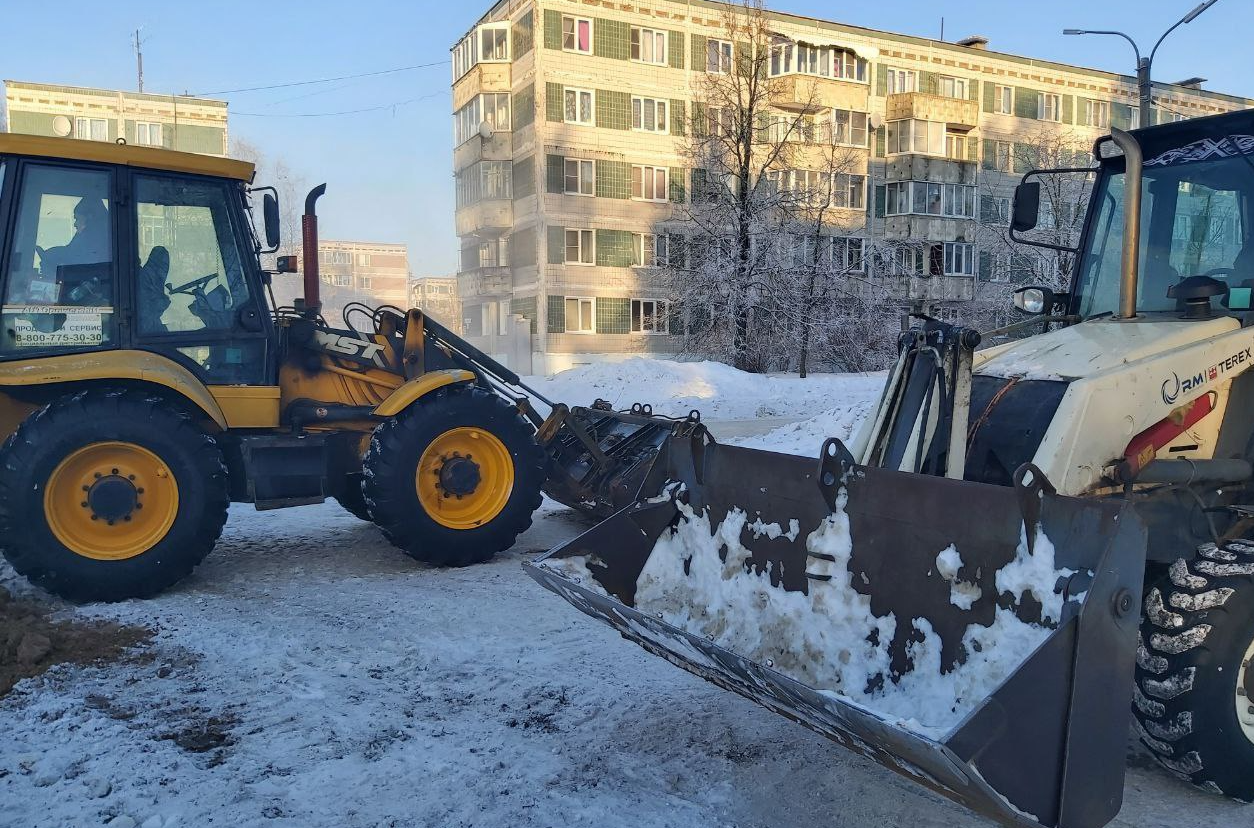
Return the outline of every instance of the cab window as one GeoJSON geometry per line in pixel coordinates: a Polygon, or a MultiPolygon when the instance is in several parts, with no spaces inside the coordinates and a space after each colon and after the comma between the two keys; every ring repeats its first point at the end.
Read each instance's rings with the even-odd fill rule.
{"type": "Polygon", "coordinates": [[[100,346],[114,341],[114,288],[113,219],[110,207],[110,176],[108,172],[31,164],[24,169],[18,197],[17,214],[0,323],[0,351],[8,353],[38,349],[64,349],[100,346]]]}
{"type": "Polygon", "coordinates": [[[228,207],[228,194],[222,185],[177,178],[137,176],[135,186],[138,251],[136,294],[140,335],[147,335],[236,330],[242,310],[249,306],[250,295],[228,207]]]}

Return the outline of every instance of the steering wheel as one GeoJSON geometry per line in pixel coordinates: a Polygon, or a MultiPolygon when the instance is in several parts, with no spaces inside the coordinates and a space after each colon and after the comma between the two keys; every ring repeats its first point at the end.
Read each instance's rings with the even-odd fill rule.
{"type": "Polygon", "coordinates": [[[206,276],[195,279],[177,287],[166,284],[167,291],[172,294],[193,294],[201,290],[211,281],[218,278],[218,274],[214,273],[206,276]]]}

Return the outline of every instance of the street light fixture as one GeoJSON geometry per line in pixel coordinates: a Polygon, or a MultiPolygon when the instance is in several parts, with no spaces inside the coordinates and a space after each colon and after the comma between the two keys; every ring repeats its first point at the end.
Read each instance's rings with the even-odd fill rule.
{"type": "Polygon", "coordinates": [[[1142,57],[1139,47],[1133,38],[1123,32],[1108,30],[1092,30],[1069,28],[1063,30],[1063,34],[1070,36],[1091,34],[1100,35],[1111,35],[1124,38],[1132,45],[1137,62],[1137,69],[1136,73],[1139,95],[1138,127],[1150,127],[1150,113],[1152,102],[1152,85],[1151,74],[1152,64],[1157,51],[1167,36],[1180,26],[1191,22],[1216,3],[1219,0],[1205,0],[1168,29],[1159,39],[1147,57],[1142,57]]]}

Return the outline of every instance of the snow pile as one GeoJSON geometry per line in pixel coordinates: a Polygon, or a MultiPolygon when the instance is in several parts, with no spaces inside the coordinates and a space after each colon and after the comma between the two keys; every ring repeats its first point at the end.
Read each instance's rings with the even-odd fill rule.
{"type": "Polygon", "coordinates": [[[782,426],[767,433],[732,441],[739,446],[804,456],[818,456],[824,440],[832,436],[848,444],[877,403],[885,380],[882,376],[849,376],[841,387],[841,391],[828,402],[828,408],[821,413],[808,419],[782,426]]]}
{"type": "MultiPolygon", "coordinates": [[[[828,410],[852,393],[859,397],[865,393],[878,394],[884,379],[879,375],[814,374],[803,380],[793,375],[751,374],[717,362],[684,362],[638,357],[619,362],[584,365],[547,377],[528,377],[525,381],[549,399],[571,405],[589,405],[600,397],[620,409],[635,403],[651,404],[656,413],[683,417],[693,409],[700,410],[705,419],[737,420],[770,417],[808,417],[828,410]]],[[[817,451],[817,444],[804,453],[817,451]]]]}
{"type": "Polygon", "coordinates": [[[1019,552],[1016,559],[996,573],[996,586],[1000,593],[1011,593],[1021,604],[1024,594],[1029,593],[1042,605],[1042,619],[1055,623],[1061,619],[1063,598],[1054,588],[1060,577],[1068,577],[1075,574],[1074,570],[1055,568],[1055,549],[1043,532],[1038,532],[1034,540],[1034,549],[1030,554],[1027,549],[1026,535],[1021,532],[1019,552]]]}
{"type": "MultiPolygon", "coordinates": [[[[941,665],[942,641],[925,618],[907,620],[919,639],[906,647],[913,669],[899,677],[892,677],[890,645],[900,621],[891,614],[877,618],[871,611],[869,597],[853,589],[849,564],[853,548],[843,492],[837,510],[805,538],[812,575],[830,575],[830,581],[811,580],[808,595],[772,587],[769,573],[758,573],[749,565],[750,551],[741,543],[742,531],[773,537],[801,534],[794,520],[786,534],[778,524],[749,523],[744,512],[736,508],[716,525],[681,502],[682,520],[658,540],[636,583],[635,608],[819,690],[845,699],[923,735],[940,739],[1003,681],[1051,634],[1047,627],[1022,622],[1013,611],[998,608],[992,626],[970,625],[962,640],[969,657],[960,665],[941,665]]],[[[1059,573],[1052,570],[1052,546],[1038,529],[1034,556],[1028,553],[1025,536],[997,588],[1019,597],[1029,591],[1045,604],[1050,618],[1060,618],[1062,598],[1049,592],[1059,573]]],[[[979,587],[956,578],[963,561],[953,545],[938,555],[938,570],[951,584],[952,602],[966,610],[980,596],[979,587]]],[[[561,571],[579,569],[585,584],[598,587],[577,559],[551,562],[561,571]]]]}

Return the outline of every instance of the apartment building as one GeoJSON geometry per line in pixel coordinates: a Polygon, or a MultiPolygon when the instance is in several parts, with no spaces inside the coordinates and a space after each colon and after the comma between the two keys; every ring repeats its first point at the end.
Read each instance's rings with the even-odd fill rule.
{"type": "MultiPolygon", "coordinates": [[[[666,222],[698,183],[684,148],[708,73],[729,72],[743,43],[728,42],[725,5],[701,0],[500,0],[452,49],[457,232],[460,242],[459,290],[468,337],[504,335],[513,317],[528,320],[537,372],[640,353],[671,354],[681,346],[650,268],[669,255],[666,222]]],[[[1136,88],[1131,77],[992,51],[981,36],[951,44],[770,11],[769,71],[779,91],[773,104],[784,115],[802,114],[830,139],[851,150],[854,161],[840,180],[840,218],[850,229],[844,253],[906,308],[954,318],[985,283],[1013,280],[1014,262],[978,248],[981,227],[1008,222],[1010,193],[1043,137],[1064,133],[1082,147],[1113,127],[1136,123],[1136,88]],[[888,257],[862,254],[873,249],[892,251],[888,257]]],[[[1204,90],[1192,85],[1156,84],[1154,121],[1221,113],[1254,105],[1254,101],[1204,90]]]]}
{"type": "Polygon", "coordinates": [[[458,294],[458,279],[454,276],[428,276],[413,279],[410,284],[410,306],[422,310],[454,332],[460,334],[462,330],[462,309],[458,294]]]}
{"type": "Polygon", "coordinates": [[[6,117],[0,120],[9,132],[113,142],[124,140],[129,143],[218,156],[226,156],[228,144],[228,109],[225,101],[189,97],[4,80],[6,117]]]}
{"type": "MultiPolygon", "coordinates": [[[[344,310],[349,303],[358,302],[373,307],[388,305],[406,309],[410,298],[408,253],[406,245],[356,241],[319,239],[319,271],[322,284],[320,290],[323,315],[331,325],[339,326],[344,322],[344,310]]],[[[273,292],[278,305],[291,305],[295,297],[302,295],[302,273],[274,276],[273,292]]],[[[303,250],[296,248],[297,263],[303,262],[303,250]]],[[[359,327],[366,323],[362,317],[351,320],[359,327]]]]}

